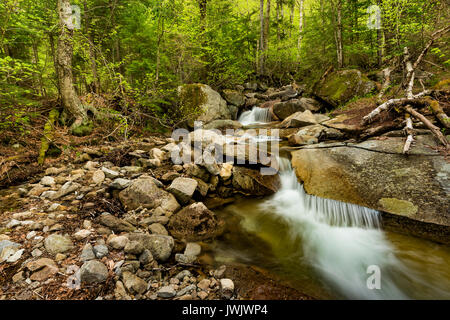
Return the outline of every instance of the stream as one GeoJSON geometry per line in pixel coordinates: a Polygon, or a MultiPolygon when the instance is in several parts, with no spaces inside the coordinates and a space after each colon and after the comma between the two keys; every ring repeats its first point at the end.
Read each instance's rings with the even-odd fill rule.
{"type": "MultiPolygon", "coordinates": [[[[216,263],[238,262],[264,269],[285,281],[298,290],[319,299],[450,299],[450,250],[447,246],[414,237],[388,232],[381,229],[381,215],[377,211],[363,207],[338,201],[325,199],[306,194],[298,180],[288,158],[279,158],[280,167],[281,189],[273,196],[263,199],[241,200],[216,212],[229,223],[226,234],[213,245],[216,263]],[[380,287],[369,289],[368,280],[374,273],[373,268],[380,270],[380,287]]],[[[250,120],[264,121],[261,110],[254,109],[240,118],[248,125],[250,120]]]]}

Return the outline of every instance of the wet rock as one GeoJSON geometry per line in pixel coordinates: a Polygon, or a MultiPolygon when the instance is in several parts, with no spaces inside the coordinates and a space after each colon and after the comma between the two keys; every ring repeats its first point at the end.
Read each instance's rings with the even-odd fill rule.
{"type": "Polygon", "coordinates": [[[184,208],[170,217],[168,226],[170,233],[177,238],[189,241],[199,241],[215,237],[220,234],[223,230],[224,223],[211,211],[202,203],[198,202],[184,208]]]}
{"type": "Polygon", "coordinates": [[[219,174],[219,175],[223,180],[227,180],[231,177],[233,168],[233,164],[231,163],[223,163],[222,165],[221,163],[221,168],[219,174]]]}
{"type": "Polygon", "coordinates": [[[81,281],[88,284],[105,282],[108,276],[108,270],[106,266],[101,262],[97,260],[91,260],[84,263],[80,269],[80,277],[81,281]]]}
{"type": "Polygon", "coordinates": [[[172,183],[167,189],[170,192],[175,195],[175,196],[180,203],[184,204],[188,203],[196,189],[198,184],[196,180],[189,178],[182,178],[180,177],[175,179],[172,183]]]}
{"type": "Polygon", "coordinates": [[[234,187],[238,190],[245,194],[256,195],[270,195],[275,193],[280,188],[281,184],[280,180],[279,175],[262,175],[260,170],[243,167],[235,166],[233,169],[233,177],[232,182],[234,187]]]}
{"type": "Polygon", "coordinates": [[[166,182],[171,182],[175,179],[181,176],[180,175],[178,172],[168,172],[164,174],[161,179],[166,182]]]}
{"type": "Polygon", "coordinates": [[[135,230],[135,228],[133,225],[126,221],[118,218],[108,213],[103,213],[99,218],[100,223],[117,232],[130,232],[135,230]]]}
{"type": "Polygon", "coordinates": [[[159,188],[151,178],[142,178],[142,177],[133,181],[130,186],[123,190],[119,194],[119,198],[123,205],[129,210],[136,209],[141,206],[150,209],[160,207],[167,212],[173,212],[179,209],[180,206],[173,195],[159,188]]]}
{"type": "Polygon", "coordinates": [[[69,236],[64,236],[57,234],[52,234],[46,238],[44,242],[45,248],[46,249],[48,253],[55,255],[58,253],[64,253],[74,248],[73,244],[69,236]]]}
{"type": "Polygon", "coordinates": [[[226,270],[226,266],[224,265],[221,266],[213,272],[213,274],[216,279],[219,279],[223,278],[224,275],[226,270]]]}

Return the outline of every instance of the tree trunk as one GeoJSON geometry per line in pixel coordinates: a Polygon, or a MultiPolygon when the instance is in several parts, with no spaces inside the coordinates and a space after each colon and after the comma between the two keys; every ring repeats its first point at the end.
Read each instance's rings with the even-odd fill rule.
{"type": "Polygon", "coordinates": [[[58,77],[61,96],[63,106],[66,111],[75,118],[72,128],[73,129],[83,124],[87,118],[86,112],[82,105],[80,100],[75,91],[73,83],[72,65],[73,49],[73,30],[70,30],[67,26],[67,22],[71,15],[72,11],[69,0],[58,0],[58,8],[60,33],[58,39],[57,55],[58,73],[58,77]]]}
{"type": "Polygon", "coordinates": [[[260,0],[260,30],[259,51],[259,55],[258,72],[259,76],[264,74],[264,42],[265,44],[264,35],[264,0],[260,0]]]}
{"type": "Polygon", "coordinates": [[[95,93],[99,93],[100,91],[100,80],[98,75],[96,57],[94,47],[94,41],[92,33],[89,29],[90,27],[90,18],[88,12],[87,6],[87,2],[85,0],[84,5],[85,18],[84,16],[85,23],[85,33],[88,39],[89,51],[89,56],[91,67],[91,68],[93,79],[94,88],[93,88],[95,93]]]}
{"type": "Polygon", "coordinates": [[[304,0],[299,0],[299,16],[300,14],[299,23],[299,32],[297,50],[297,61],[299,61],[301,56],[301,44],[303,36],[303,16],[304,12],[303,8],[304,0]]]}
{"type": "Polygon", "coordinates": [[[271,0],[267,0],[266,5],[266,11],[264,16],[264,20],[263,39],[264,39],[263,44],[264,42],[263,53],[264,60],[263,67],[263,76],[265,73],[265,66],[268,54],[269,41],[270,29],[270,16],[271,4],[271,0]]]}
{"type": "Polygon", "coordinates": [[[343,54],[342,33],[342,15],[341,17],[342,11],[342,0],[338,0],[337,5],[337,35],[336,33],[337,39],[336,38],[337,44],[337,56],[338,68],[342,68],[343,66],[343,54]]]}

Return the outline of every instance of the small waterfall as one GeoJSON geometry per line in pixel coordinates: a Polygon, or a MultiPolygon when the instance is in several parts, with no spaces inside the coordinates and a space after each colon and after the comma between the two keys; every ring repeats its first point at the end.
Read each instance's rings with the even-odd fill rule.
{"type": "Polygon", "coordinates": [[[380,216],[378,211],[352,204],[334,200],[321,198],[313,195],[308,195],[304,190],[303,186],[299,183],[288,158],[279,158],[280,171],[280,175],[282,183],[282,189],[288,192],[292,190],[298,193],[298,197],[300,201],[299,206],[305,212],[319,221],[333,226],[346,227],[376,228],[380,228],[381,224],[380,216]]]}
{"type": "Polygon", "coordinates": [[[268,108],[253,107],[251,111],[246,111],[241,114],[238,120],[241,124],[246,125],[263,123],[267,123],[271,121],[271,118],[270,109],[268,108]]]}
{"type": "Polygon", "coordinates": [[[300,237],[302,242],[304,258],[326,280],[325,284],[334,288],[346,298],[357,299],[403,299],[408,298],[396,285],[396,277],[392,276],[389,270],[394,270],[397,277],[408,279],[409,271],[394,254],[394,249],[380,228],[380,216],[377,211],[355,205],[333,200],[325,199],[306,194],[302,185],[298,182],[289,160],[285,158],[279,158],[280,167],[281,189],[271,198],[261,204],[267,210],[286,220],[290,226],[290,233],[294,239],[300,237]],[[381,289],[369,289],[367,285],[368,274],[367,267],[375,265],[381,270],[381,289]]]}

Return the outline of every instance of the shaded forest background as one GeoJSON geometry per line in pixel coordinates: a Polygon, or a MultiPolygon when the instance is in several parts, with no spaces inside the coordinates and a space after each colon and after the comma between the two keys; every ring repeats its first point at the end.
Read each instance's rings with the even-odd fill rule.
{"type": "MultiPolygon", "coordinates": [[[[219,90],[254,80],[262,81],[269,85],[280,86],[294,81],[311,86],[330,65],[339,68],[357,68],[367,73],[379,71],[402,56],[404,46],[408,47],[412,56],[419,55],[432,32],[448,24],[449,3],[445,1],[405,0],[271,0],[75,0],[70,3],[80,8],[80,27],[71,33],[73,49],[72,73],[75,90],[84,104],[93,104],[119,116],[114,121],[123,122],[119,132],[129,132],[130,124],[150,131],[155,130],[155,123],[168,128],[191,112],[177,105],[176,88],[185,83],[206,83],[219,90]],[[381,29],[368,28],[371,4],[381,7],[381,29]],[[133,123],[123,116],[132,115],[133,123]]],[[[60,103],[57,70],[57,43],[60,32],[58,23],[57,0],[1,0],[0,10],[0,130],[19,130],[25,135],[32,133],[30,123],[43,116],[47,117],[50,110],[60,103]]],[[[447,35],[435,43],[424,63],[444,72],[450,67],[447,35]]]]}

